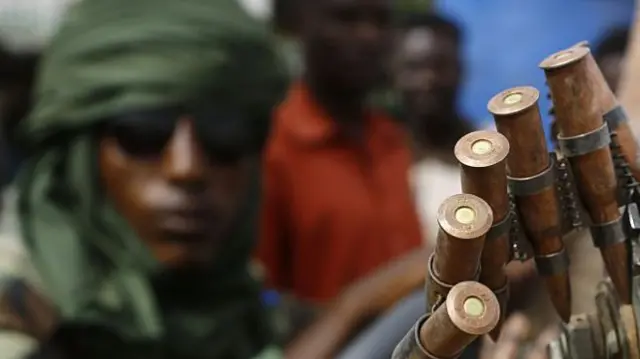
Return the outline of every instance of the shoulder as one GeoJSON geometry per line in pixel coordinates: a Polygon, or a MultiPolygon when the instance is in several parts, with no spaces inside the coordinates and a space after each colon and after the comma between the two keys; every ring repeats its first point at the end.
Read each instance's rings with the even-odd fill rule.
{"type": "Polygon", "coordinates": [[[4,208],[10,213],[3,213],[3,219],[0,225],[0,330],[10,331],[25,334],[34,338],[45,338],[52,329],[55,316],[55,310],[43,293],[42,283],[40,277],[23,245],[18,228],[17,217],[13,217],[12,211],[14,207],[10,205],[4,208]],[[11,223],[14,219],[17,223],[11,223]]]}
{"type": "Polygon", "coordinates": [[[29,358],[39,349],[39,344],[36,339],[18,332],[1,332],[0,337],[0,351],[3,359],[20,359],[29,358]]]}
{"type": "Polygon", "coordinates": [[[271,127],[262,156],[263,167],[263,171],[271,172],[282,172],[295,157],[300,147],[294,129],[296,117],[292,113],[291,107],[286,100],[273,111],[271,127]]]}
{"type": "Polygon", "coordinates": [[[14,244],[0,243],[0,329],[10,330],[23,333],[35,338],[46,338],[52,329],[55,321],[55,309],[43,293],[41,280],[30,259],[20,247],[14,244]]]}
{"type": "Polygon", "coordinates": [[[280,104],[272,111],[271,126],[269,134],[266,142],[265,151],[265,158],[276,156],[282,156],[285,147],[287,147],[287,134],[291,116],[287,114],[288,110],[287,107],[286,101],[280,104]]]}
{"type": "Polygon", "coordinates": [[[381,130],[390,131],[386,133],[396,137],[400,140],[408,144],[410,138],[408,129],[406,125],[400,120],[394,117],[386,111],[378,108],[371,109],[371,115],[375,123],[381,130]]]}
{"type": "Polygon", "coordinates": [[[295,132],[295,130],[300,118],[308,112],[304,101],[300,100],[294,85],[289,90],[286,96],[272,111],[272,126],[270,136],[273,143],[273,139],[277,140],[277,142],[282,142],[290,132],[295,132]]]}
{"type": "Polygon", "coordinates": [[[0,286],[6,281],[14,278],[37,282],[37,276],[26,250],[24,247],[19,228],[19,221],[16,208],[17,194],[13,188],[8,188],[2,194],[2,212],[0,216],[0,286]]]}

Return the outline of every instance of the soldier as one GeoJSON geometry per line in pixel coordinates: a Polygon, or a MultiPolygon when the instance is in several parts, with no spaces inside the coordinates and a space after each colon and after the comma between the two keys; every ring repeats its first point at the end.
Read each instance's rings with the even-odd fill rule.
{"type": "Polygon", "coordinates": [[[455,158],[453,149],[457,141],[466,134],[475,130],[470,122],[459,113],[457,106],[459,87],[463,74],[461,47],[463,35],[457,24],[450,20],[435,14],[415,14],[407,17],[401,24],[395,63],[395,81],[402,98],[402,115],[411,129],[415,162],[411,170],[414,189],[424,237],[429,247],[434,247],[437,230],[437,210],[443,200],[449,196],[460,192],[459,165],[455,158]]]}
{"type": "Polygon", "coordinates": [[[29,155],[17,183],[19,216],[16,234],[22,246],[4,254],[0,264],[0,357],[10,359],[38,356],[49,358],[250,358],[271,353],[271,332],[259,298],[259,286],[247,270],[253,240],[251,221],[255,207],[257,160],[267,128],[270,109],[276,102],[285,82],[269,43],[267,27],[250,18],[234,0],[145,1],[83,0],[72,7],[43,60],[32,113],[20,126],[20,141],[29,147],[29,155]]]}

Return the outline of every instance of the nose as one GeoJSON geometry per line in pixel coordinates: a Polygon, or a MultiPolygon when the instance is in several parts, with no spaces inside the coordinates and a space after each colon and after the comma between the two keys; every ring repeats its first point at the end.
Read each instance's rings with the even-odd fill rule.
{"type": "Polygon", "coordinates": [[[432,70],[431,69],[427,69],[423,71],[422,71],[418,77],[417,75],[417,79],[421,84],[423,89],[427,91],[431,89],[435,84],[437,74],[432,70]]]}
{"type": "Polygon", "coordinates": [[[433,71],[427,70],[420,70],[418,71],[406,71],[401,78],[401,82],[400,86],[409,91],[418,91],[416,92],[430,91],[434,85],[436,75],[433,71]]]}
{"type": "Polygon", "coordinates": [[[355,36],[362,41],[371,43],[376,42],[380,39],[382,29],[373,21],[369,19],[365,18],[360,20],[357,24],[355,31],[355,36]]]}
{"type": "Polygon", "coordinates": [[[162,172],[167,180],[178,185],[199,188],[204,186],[206,174],[206,157],[195,135],[195,130],[193,122],[190,118],[186,117],[178,120],[175,130],[164,151],[162,161],[162,172]]]}

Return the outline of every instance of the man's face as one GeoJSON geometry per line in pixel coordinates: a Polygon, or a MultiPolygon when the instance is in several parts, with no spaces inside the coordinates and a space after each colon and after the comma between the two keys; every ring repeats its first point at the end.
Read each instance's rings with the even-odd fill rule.
{"type": "Polygon", "coordinates": [[[600,59],[599,66],[608,84],[612,91],[616,92],[618,87],[622,64],[623,58],[622,54],[618,53],[613,54],[608,54],[600,59]]]}
{"type": "Polygon", "coordinates": [[[201,265],[211,261],[222,241],[228,238],[230,229],[234,223],[241,205],[245,201],[250,183],[251,172],[256,162],[251,153],[213,147],[203,141],[200,128],[196,131],[193,119],[189,116],[178,116],[170,127],[153,123],[123,124],[107,131],[100,143],[99,159],[102,178],[108,195],[117,209],[131,225],[133,229],[148,246],[159,261],[167,266],[201,265]]]}
{"type": "Polygon", "coordinates": [[[435,32],[427,28],[417,28],[401,34],[396,55],[395,68],[395,78],[396,86],[401,92],[408,111],[412,114],[419,116],[436,116],[445,111],[448,113],[449,107],[454,106],[461,75],[461,69],[458,45],[452,38],[435,32]]]}
{"type": "Polygon", "coordinates": [[[306,9],[302,9],[303,19],[301,26],[301,34],[305,49],[308,70],[314,72],[317,78],[322,78],[346,89],[367,90],[382,81],[386,72],[392,35],[391,22],[391,2],[387,0],[308,0],[306,9]]]}

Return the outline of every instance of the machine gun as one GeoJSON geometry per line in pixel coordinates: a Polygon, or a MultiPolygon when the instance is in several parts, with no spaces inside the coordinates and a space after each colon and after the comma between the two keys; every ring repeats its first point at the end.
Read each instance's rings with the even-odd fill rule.
{"type": "Polygon", "coordinates": [[[554,54],[543,61],[540,65],[545,71],[554,107],[554,114],[560,130],[557,143],[564,152],[571,152],[572,139],[579,135],[584,143],[583,164],[571,163],[581,174],[576,178],[583,178],[582,199],[591,219],[594,244],[601,249],[610,278],[600,284],[595,299],[596,313],[574,315],[568,326],[563,326],[561,336],[549,346],[550,358],[639,358],[637,312],[639,308],[640,273],[638,260],[640,219],[638,211],[639,197],[637,178],[639,174],[638,147],[631,133],[625,113],[608,87],[587,46],[575,46],[554,54]],[[612,170],[617,181],[616,185],[617,199],[612,202],[609,194],[606,202],[599,196],[602,186],[596,186],[605,176],[609,177],[612,170]],[[608,151],[606,171],[595,169],[598,155],[604,151],[595,149],[598,140],[602,149],[608,151]],[[589,147],[586,143],[591,143],[592,151],[588,152],[589,147]],[[584,179],[591,173],[592,180],[584,179]],[[590,170],[585,166],[594,166],[590,170]]]}
{"type": "Polygon", "coordinates": [[[545,280],[547,292],[562,322],[560,336],[549,345],[549,357],[555,359],[640,358],[638,311],[640,307],[640,198],[640,151],[631,133],[625,113],[606,83],[585,41],[569,48],[551,55],[541,62],[547,81],[559,132],[556,151],[548,151],[538,106],[539,91],[532,87],[515,87],[499,93],[489,101],[488,108],[494,117],[498,132],[478,131],[466,135],[456,144],[455,155],[460,163],[463,195],[453,196],[443,203],[439,216],[440,232],[435,252],[430,258],[427,279],[428,312],[401,341],[394,352],[392,359],[418,358],[453,359],[476,337],[489,333],[495,340],[508,303],[508,282],[503,268],[510,261],[534,258],[538,272],[545,280]],[[609,277],[597,287],[594,313],[572,315],[568,256],[562,240],[567,233],[588,227],[594,245],[600,250],[609,277]]]}

